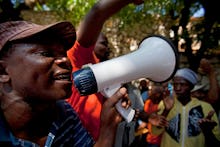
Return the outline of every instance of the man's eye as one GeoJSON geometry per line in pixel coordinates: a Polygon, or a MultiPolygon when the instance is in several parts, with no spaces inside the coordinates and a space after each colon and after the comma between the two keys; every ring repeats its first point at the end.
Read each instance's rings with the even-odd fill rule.
{"type": "Polygon", "coordinates": [[[47,57],[51,57],[53,55],[49,52],[42,51],[38,53],[39,55],[47,57]]]}
{"type": "Polygon", "coordinates": [[[51,55],[49,52],[43,52],[42,55],[48,57],[51,55]]]}

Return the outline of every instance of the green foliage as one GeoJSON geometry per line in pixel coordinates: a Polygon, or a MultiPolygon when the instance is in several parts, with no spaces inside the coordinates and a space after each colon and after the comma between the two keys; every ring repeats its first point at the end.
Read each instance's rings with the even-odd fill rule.
{"type": "Polygon", "coordinates": [[[121,24],[119,27],[131,26],[132,25],[135,23],[142,23],[147,24],[153,20],[157,19],[157,17],[163,18],[171,16],[170,15],[171,10],[174,11],[175,14],[173,15],[179,15],[180,12],[179,12],[182,8],[183,7],[183,3],[180,1],[174,2],[170,0],[155,0],[153,1],[147,1],[143,4],[137,6],[132,4],[128,5],[127,7],[123,9],[118,13],[117,13],[115,17],[119,18],[121,20],[121,24]]]}
{"type": "MultiPolygon", "coordinates": [[[[170,10],[181,10],[176,8],[178,8],[183,7],[183,3],[180,1],[174,2],[171,0],[156,0],[152,1],[147,1],[143,4],[138,6],[133,4],[128,5],[127,7],[122,9],[120,12],[113,16],[118,18],[121,22],[119,26],[121,28],[125,27],[126,26],[133,25],[134,23],[138,23],[141,21],[146,21],[147,18],[148,20],[150,15],[151,16],[158,14],[161,16],[165,16],[168,15],[170,10]]],[[[75,25],[77,25],[84,16],[89,10],[96,1],[97,0],[84,0],[86,1],[78,0],[47,0],[46,2],[47,8],[48,6],[50,10],[55,11],[64,19],[69,20],[75,25]]],[[[175,12],[178,13],[180,12],[175,12]]]]}
{"type": "Polygon", "coordinates": [[[46,2],[47,8],[48,6],[50,10],[55,11],[60,15],[63,19],[71,21],[74,25],[77,25],[85,15],[88,10],[89,12],[89,10],[96,1],[97,0],[83,0],[85,1],[79,0],[47,0],[46,2]]]}

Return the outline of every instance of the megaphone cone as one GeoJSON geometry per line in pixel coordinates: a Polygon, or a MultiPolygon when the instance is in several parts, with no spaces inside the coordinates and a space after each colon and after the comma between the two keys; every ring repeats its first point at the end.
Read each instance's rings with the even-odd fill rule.
{"type": "Polygon", "coordinates": [[[162,36],[158,36],[154,35],[146,38],[142,40],[137,50],[131,53],[96,64],[91,65],[88,67],[75,72],[73,75],[74,83],[76,87],[79,91],[81,95],[86,95],[102,91],[103,89],[107,88],[112,85],[116,85],[129,82],[138,79],[143,78],[147,78],[152,81],[157,82],[164,82],[169,80],[175,74],[178,64],[178,57],[177,51],[171,41],[166,38],[162,36]]]}

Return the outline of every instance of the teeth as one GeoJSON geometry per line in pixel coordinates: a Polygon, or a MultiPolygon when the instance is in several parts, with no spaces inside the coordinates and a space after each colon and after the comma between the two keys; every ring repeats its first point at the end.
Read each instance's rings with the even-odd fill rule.
{"type": "Polygon", "coordinates": [[[54,78],[58,80],[63,79],[68,79],[69,81],[70,77],[69,75],[58,75],[60,76],[57,76],[54,78]]]}

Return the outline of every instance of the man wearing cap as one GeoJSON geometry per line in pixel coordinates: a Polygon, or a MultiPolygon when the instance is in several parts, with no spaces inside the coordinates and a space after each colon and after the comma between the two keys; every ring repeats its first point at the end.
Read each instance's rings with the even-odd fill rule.
{"type": "MultiPolygon", "coordinates": [[[[70,97],[72,90],[72,67],[66,53],[69,48],[74,44],[76,37],[74,28],[70,22],[60,22],[47,26],[43,26],[24,21],[11,21],[0,24],[0,104],[0,146],[7,147],[15,146],[18,147],[34,147],[43,146],[48,147],[52,146],[77,147],[88,147],[92,146],[109,147],[114,145],[115,134],[118,123],[122,121],[122,116],[115,110],[115,104],[122,98],[127,99],[126,89],[122,88],[110,98],[105,101],[102,108],[100,134],[96,142],[93,139],[83,126],[77,114],[72,108],[64,99],[70,97]]],[[[90,39],[80,36],[82,44],[87,45],[95,41],[99,33],[95,33],[93,29],[94,25],[101,27],[105,20],[125,6],[132,2],[139,2],[139,0],[130,1],[126,0],[102,0],[97,2],[88,14],[82,24],[86,29],[80,31],[86,31],[90,39]],[[88,23],[89,25],[84,25],[88,23]]],[[[129,107],[124,102],[123,107],[129,107]]]]}
{"type": "MultiPolygon", "coordinates": [[[[209,112],[214,110],[210,104],[199,100],[190,96],[192,90],[194,86],[197,82],[197,74],[193,71],[188,68],[182,68],[177,71],[173,79],[174,92],[176,96],[174,98],[167,96],[159,106],[161,110],[160,114],[165,115],[169,122],[168,126],[163,128],[153,127],[153,133],[158,134],[163,133],[161,143],[161,147],[185,147],[206,147],[205,136],[201,130],[199,121],[204,118],[208,116],[209,112]]],[[[217,124],[212,131],[216,138],[220,141],[220,136],[218,120],[215,113],[210,119],[214,120],[217,124]]]]}

